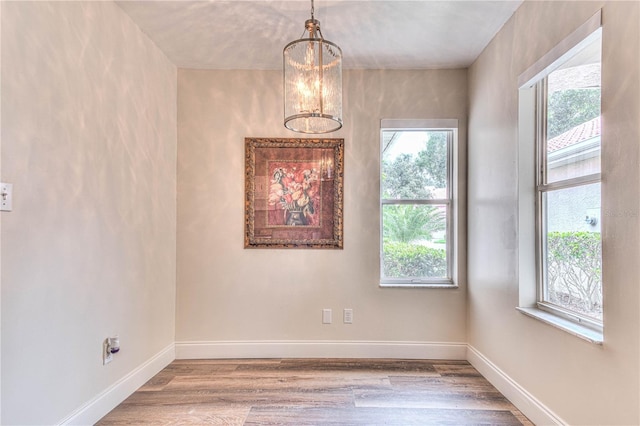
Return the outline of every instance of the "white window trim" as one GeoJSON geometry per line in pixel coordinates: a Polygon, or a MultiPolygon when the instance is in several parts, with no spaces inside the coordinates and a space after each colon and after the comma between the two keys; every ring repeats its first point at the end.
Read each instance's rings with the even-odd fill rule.
{"type": "Polygon", "coordinates": [[[536,233],[537,219],[536,211],[537,179],[536,161],[531,161],[538,158],[536,151],[536,128],[537,124],[536,113],[536,83],[555,70],[570,56],[601,35],[602,18],[600,10],[520,75],[518,79],[519,91],[518,132],[518,229],[519,240],[518,249],[519,305],[516,309],[527,316],[536,319],[575,336],[595,344],[602,345],[604,340],[603,329],[596,325],[579,320],[569,312],[564,315],[557,310],[547,310],[543,303],[538,303],[538,293],[536,233]]]}
{"type": "MultiPolygon", "coordinates": [[[[448,161],[448,187],[449,198],[445,200],[440,199],[430,200],[423,204],[446,204],[450,212],[447,218],[447,236],[448,278],[440,278],[416,280],[382,280],[382,265],[380,264],[379,271],[380,275],[379,286],[385,288],[423,288],[458,289],[457,275],[458,261],[457,219],[458,215],[456,201],[458,188],[457,177],[458,139],[458,127],[459,123],[457,119],[382,119],[380,123],[380,138],[383,131],[405,130],[426,131],[436,131],[440,130],[452,132],[452,139],[449,144],[448,161]]],[[[380,251],[379,258],[382,263],[382,225],[382,206],[386,201],[380,198],[380,209],[379,213],[380,221],[380,251]]],[[[380,168],[383,162],[380,156],[380,168]]]]}

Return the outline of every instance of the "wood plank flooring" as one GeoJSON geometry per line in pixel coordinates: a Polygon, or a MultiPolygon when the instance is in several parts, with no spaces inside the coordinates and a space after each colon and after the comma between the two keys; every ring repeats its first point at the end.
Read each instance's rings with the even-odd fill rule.
{"type": "Polygon", "coordinates": [[[102,419],[97,425],[328,425],[533,425],[530,421],[520,412],[466,361],[371,359],[268,359],[264,360],[176,360],[168,366],[102,419]]]}

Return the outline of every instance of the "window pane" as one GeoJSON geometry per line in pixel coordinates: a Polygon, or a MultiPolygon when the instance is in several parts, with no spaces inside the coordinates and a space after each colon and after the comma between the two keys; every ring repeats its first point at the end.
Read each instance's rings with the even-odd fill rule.
{"type": "Polygon", "coordinates": [[[382,265],[382,278],[447,278],[447,240],[446,229],[447,205],[424,205],[404,204],[402,205],[383,205],[383,242],[382,265]]]}
{"type": "Polygon", "coordinates": [[[544,241],[546,266],[546,289],[543,295],[545,301],[602,321],[601,237],[600,230],[600,183],[552,191],[543,194],[543,204],[546,208],[546,241],[544,241]]]}
{"type": "Polygon", "coordinates": [[[449,131],[384,131],[382,137],[382,159],[381,194],[383,199],[448,199],[447,186],[447,154],[447,142],[449,131]]]}
{"type": "Polygon", "coordinates": [[[547,79],[547,183],[601,172],[600,165],[601,128],[600,123],[601,87],[600,39],[597,39],[571,59],[564,66],[550,74],[547,79]]]}

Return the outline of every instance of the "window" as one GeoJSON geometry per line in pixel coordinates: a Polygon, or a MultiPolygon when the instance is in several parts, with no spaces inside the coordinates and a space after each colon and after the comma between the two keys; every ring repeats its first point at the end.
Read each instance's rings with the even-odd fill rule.
{"type": "Polygon", "coordinates": [[[602,325],[601,239],[600,234],[600,150],[601,146],[600,123],[600,92],[601,38],[597,38],[570,57],[537,84],[538,108],[537,159],[538,163],[537,190],[539,288],[538,301],[540,307],[578,320],[602,325]]]}
{"type": "Polygon", "coordinates": [[[529,268],[524,257],[520,255],[521,305],[522,311],[594,342],[601,342],[603,323],[601,220],[601,171],[600,167],[601,137],[601,20],[599,12],[520,77],[528,83],[520,86],[520,187],[520,239],[520,251],[534,260],[535,267],[529,268]],[[526,300],[530,291],[522,285],[528,285],[531,281],[522,274],[535,274],[535,299],[532,304],[526,300]],[[528,229],[532,229],[534,250],[527,250],[528,229]],[[535,145],[535,155],[531,157],[523,156],[531,145],[535,145]],[[529,201],[535,206],[533,214],[527,214],[529,201]],[[528,195],[533,187],[532,198],[528,195]]]}
{"type": "Polygon", "coordinates": [[[457,120],[420,120],[416,121],[396,120],[383,120],[381,132],[381,197],[380,201],[381,223],[381,286],[450,286],[454,285],[453,272],[453,216],[454,212],[452,175],[454,145],[457,134],[457,120]]]}

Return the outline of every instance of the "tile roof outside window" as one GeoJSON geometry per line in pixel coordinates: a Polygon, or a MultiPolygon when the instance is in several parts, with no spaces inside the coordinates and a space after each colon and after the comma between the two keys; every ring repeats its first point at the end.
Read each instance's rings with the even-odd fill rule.
{"type": "Polygon", "coordinates": [[[601,132],[601,117],[597,117],[571,129],[547,141],[547,152],[554,152],[563,148],[600,136],[601,132]]]}

